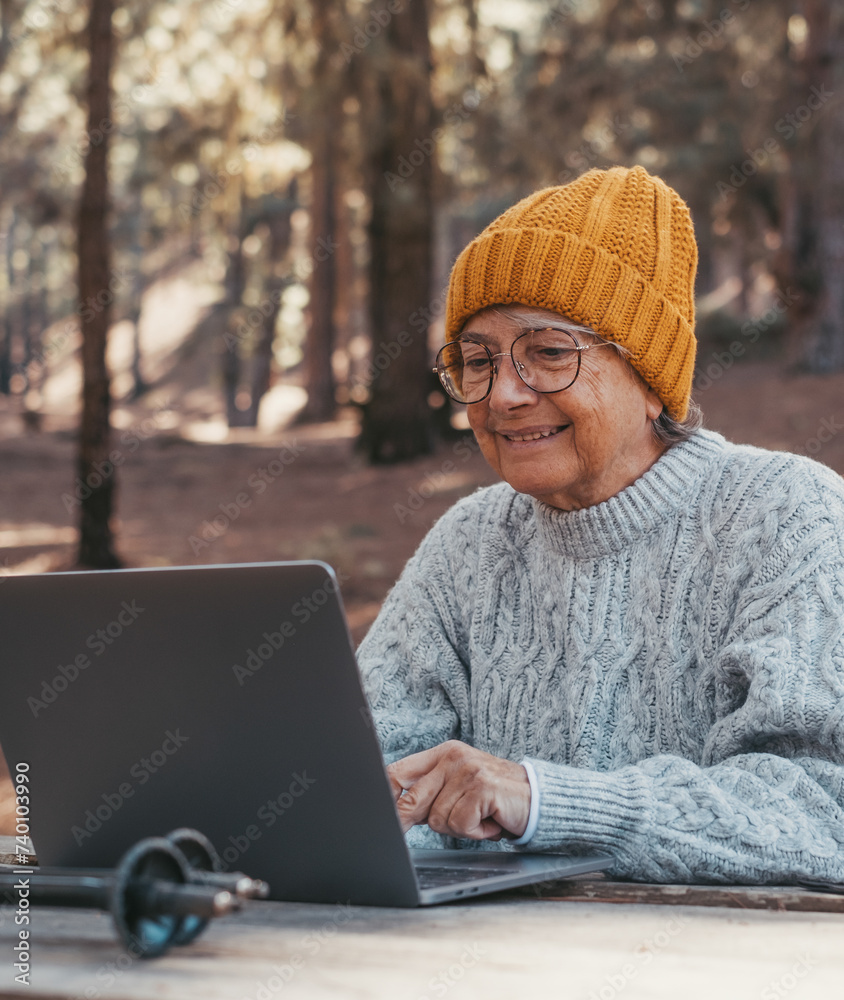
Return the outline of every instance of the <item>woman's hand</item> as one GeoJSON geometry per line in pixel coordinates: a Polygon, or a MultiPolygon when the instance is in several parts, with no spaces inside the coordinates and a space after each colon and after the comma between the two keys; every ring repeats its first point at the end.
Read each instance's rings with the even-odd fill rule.
{"type": "Polygon", "coordinates": [[[527,826],[531,795],[527,773],[522,766],[477,749],[459,741],[452,740],[392,763],[387,769],[403,830],[407,832],[412,826],[425,823],[435,832],[460,838],[498,840],[504,837],[520,838],[527,826]]]}

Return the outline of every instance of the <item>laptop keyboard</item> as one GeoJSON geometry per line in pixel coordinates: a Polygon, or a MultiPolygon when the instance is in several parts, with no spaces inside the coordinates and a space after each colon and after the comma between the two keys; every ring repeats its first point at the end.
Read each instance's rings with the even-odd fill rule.
{"type": "Polygon", "coordinates": [[[512,868],[492,868],[441,866],[432,866],[420,865],[414,867],[419,885],[423,889],[438,888],[464,882],[473,882],[494,876],[515,874],[512,868]]]}

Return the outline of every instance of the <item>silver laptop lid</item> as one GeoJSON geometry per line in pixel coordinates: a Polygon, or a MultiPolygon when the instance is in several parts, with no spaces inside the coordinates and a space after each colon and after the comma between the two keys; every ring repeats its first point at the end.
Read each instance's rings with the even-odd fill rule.
{"type": "Polygon", "coordinates": [[[209,835],[228,866],[270,882],[272,898],[403,906],[418,904],[419,895],[359,678],[333,571],[321,562],[303,562],[122,570],[6,578],[0,594],[0,629],[4,650],[4,695],[0,702],[0,741],[12,768],[21,759],[30,763],[31,833],[42,864],[107,867],[139,838],[190,825],[209,835]]]}

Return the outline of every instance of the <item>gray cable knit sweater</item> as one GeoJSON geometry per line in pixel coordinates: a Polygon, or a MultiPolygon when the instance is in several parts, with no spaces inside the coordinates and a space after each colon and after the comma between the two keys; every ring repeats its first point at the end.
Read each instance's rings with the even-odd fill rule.
{"type": "MultiPolygon", "coordinates": [[[[357,653],[382,746],[388,762],[455,737],[505,759],[533,761],[541,790],[538,828],[525,850],[552,851],[584,846],[607,850],[617,859],[611,873],[651,881],[788,882],[805,875],[844,879],[844,480],[813,460],[728,443],[714,432],[703,431],[668,450],[636,483],[604,503],[577,512],[561,512],[502,484],[479,490],[450,509],[429,532],[385,602],[357,653]]],[[[418,846],[445,841],[421,826],[407,837],[418,846]]],[[[505,842],[476,845],[460,840],[459,847],[504,848],[505,842]]]]}

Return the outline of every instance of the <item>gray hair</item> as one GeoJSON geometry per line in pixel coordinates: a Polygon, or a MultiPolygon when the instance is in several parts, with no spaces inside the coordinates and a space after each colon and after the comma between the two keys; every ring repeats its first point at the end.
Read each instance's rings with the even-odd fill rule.
{"type": "MultiPolygon", "coordinates": [[[[669,414],[665,405],[660,413],[652,422],[651,428],[654,436],[659,443],[668,447],[691,439],[703,425],[703,414],[697,403],[690,399],[686,417],[680,422],[669,414]]],[[[628,360],[631,354],[629,349],[584,327],[578,328],[579,332],[590,333],[597,341],[610,344],[627,363],[633,376],[646,385],[647,382],[628,360]]]]}
{"type": "MultiPolygon", "coordinates": [[[[574,323],[548,309],[538,309],[531,312],[512,309],[506,313],[507,317],[528,325],[537,321],[537,312],[545,314],[541,319],[551,328],[579,333],[591,337],[597,342],[609,344],[626,362],[632,376],[647,385],[646,381],[630,362],[631,352],[628,348],[597,333],[589,327],[574,323]]],[[[691,439],[703,425],[703,414],[697,403],[690,399],[686,417],[681,422],[670,416],[666,408],[652,421],[652,432],[657,441],[667,447],[691,439]]],[[[493,310],[498,311],[498,307],[492,306],[493,310]]]]}

